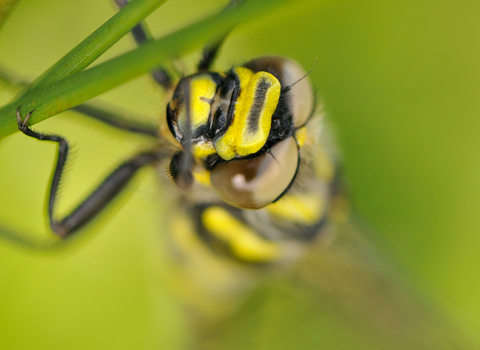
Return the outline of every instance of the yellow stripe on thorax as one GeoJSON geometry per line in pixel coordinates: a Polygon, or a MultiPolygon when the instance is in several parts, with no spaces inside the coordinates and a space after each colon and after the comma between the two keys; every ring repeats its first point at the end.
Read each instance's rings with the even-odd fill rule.
{"type": "Polygon", "coordinates": [[[253,230],[240,222],[225,209],[217,206],[213,206],[206,209],[202,214],[202,222],[206,229],[213,235],[222,241],[228,244],[233,255],[239,259],[248,262],[269,262],[277,259],[280,255],[280,251],[279,246],[272,242],[266,240],[257,235],[253,230]]]}
{"type": "Polygon", "coordinates": [[[286,220],[305,225],[313,225],[322,219],[326,209],[324,201],[318,194],[288,194],[283,196],[280,200],[267,206],[266,208],[269,213],[286,220]]]}

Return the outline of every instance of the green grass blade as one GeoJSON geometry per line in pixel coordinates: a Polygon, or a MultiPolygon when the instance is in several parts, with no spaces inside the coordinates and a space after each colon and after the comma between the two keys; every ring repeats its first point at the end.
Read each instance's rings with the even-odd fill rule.
{"type": "Polygon", "coordinates": [[[133,0],[116,14],[57,62],[31,84],[26,93],[34,91],[41,87],[49,85],[75,73],[82,71],[131,30],[136,25],[167,0],[133,0]]]}
{"type": "MultiPolygon", "coordinates": [[[[123,125],[126,129],[131,130],[133,128],[138,132],[140,132],[146,135],[157,137],[158,131],[158,125],[146,122],[145,116],[137,116],[132,119],[132,113],[123,110],[115,106],[107,105],[103,103],[100,104],[94,101],[83,103],[73,108],[76,111],[81,113],[86,116],[92,117],[92,116],[98,120],[102,120],[108,124],[113,124],[120,127],[123,125]]],[[[28,82],[19,78],[16,74],[11,71],[6,69],[0,65],[0,92],[2,88],[15,94],[29,86],[28,82]]]]}
{"type": "Polygon", "coordinates": [[[20,106],[21,115],[25,116],[29,111],[36,109],[29,123],[31,125],[75,106],[111,89],[149,72],[171,57],[179,57],[199,47],[210,38],[221,32],[225,32],[229,30],[241,21],[245,21],[268,12],[290,1],[288,0],[268,0],[260,2],[249,1],[229,11],[214,15],[155,41],[150,42],[140,47],[85,71],[70,76],[54,84],[28,94],[0,109],[0,138],[11,134],[18,130],[15,114],[16,109],[20,106]]]}
{"type": "Polygon", "coordinates": [[[13,10],[15,6],[19,1],[20,0],[0,0],[0,29],[6,20],[13,10]]]}

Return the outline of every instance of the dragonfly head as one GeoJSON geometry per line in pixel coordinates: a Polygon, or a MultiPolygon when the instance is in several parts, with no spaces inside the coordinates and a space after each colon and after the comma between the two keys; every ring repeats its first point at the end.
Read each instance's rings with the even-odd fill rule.
{"type": "Polygon", "coordinates": [[[167,123],[172,134],[182,147],[182,150],[173,156],[170,165],[170,172],[177,185],[184,189],[190,188],[194,181],[193,170],[196,165],[202,166],[209,172],[211,185],[223,200],[236,207],[252,209],[261,208],[279,199],[288,189],[294,181],[300,163],[299,150],[300,146],[295,136],[297,130],[304,125],[312,113],[313,105],[313,93],[309,82],[300,66],[293,61],[275,57],[265,57],[250,62],[241,67],[236,67],[225,73],[206,72],[198,73],[182,78],[177,84],[171,101],[167,106],[167,123]]]}

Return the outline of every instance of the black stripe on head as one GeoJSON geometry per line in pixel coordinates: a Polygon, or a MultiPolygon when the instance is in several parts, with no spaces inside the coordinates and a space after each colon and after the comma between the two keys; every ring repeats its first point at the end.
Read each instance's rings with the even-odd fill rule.
{"type": "Polygon", "coordinates": [[[223,106],[220,104],[219,108],[216,110],[208,136],[211,138],[221,137],[232,124],[234,117],[235,107],[240,91],[240,82],[239,78],[232,69],[224,79],[220,88],[220,98],[225,100],[228,106],[223,106]]]}
{"type": "MultiPolygon", "coordinates": [[[[227,120],[226,129],[230,126],[233,120],[233,117],[235,109],[235,105],[237,101],[240,91],[240,81],[238,76],[232,70],[227,78],[230,77],[232,77],[234,82],[232,95],[227,115],[227,120]]],[[[230,89],[233,85],[228,85],[230,89]]],[[[225,79],[225,85],[227,82],[227,79],[225,79]]],[[[228,83],[231,84],[229,81],[228,83]]]]}
{"type": "Polygon", "coordinates": [[[260,115],[264,106],[265,101],[268,90],[271,87],[271,83],[265,79],[261,79],[258,84],[256,90],[254,100],[250,109],[248,119],[248,124],[247,129],[249,133],[257,133],[259,126],[259,121],[260,115]]]}

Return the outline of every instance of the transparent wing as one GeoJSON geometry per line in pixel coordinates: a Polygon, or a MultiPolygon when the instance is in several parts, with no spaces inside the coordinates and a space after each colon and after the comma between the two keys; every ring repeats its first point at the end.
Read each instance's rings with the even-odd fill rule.
{"type": "Polygon", "coordinates": [[[467,339],[425,301],[400,278],[398,273],[385,261],[375,253],[375,247],[364,238],[372,235],[353,220],[336,225],[330,239],[320,239],[312,243],[305,255],[294,268],[263,276],[259,284],[229,321],[202,333],[209,349],[225,348],[232,349],[293,349],[438,349],[468,349],[473,348],[467,339]]]}

